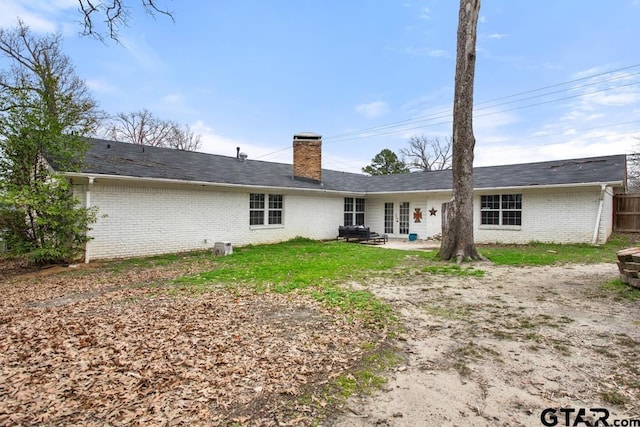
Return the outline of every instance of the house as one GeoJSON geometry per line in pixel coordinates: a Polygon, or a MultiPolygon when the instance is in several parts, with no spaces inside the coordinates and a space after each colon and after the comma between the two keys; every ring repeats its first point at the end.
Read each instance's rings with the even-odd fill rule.
{"type": "MultiPolygon", "coordinates": [[[[298,236],[314,239],[336,238],[338,225],[363,224],[392,238],[402,238],[415,233],[418,239],[426,239],[441,232],[441,204],[451,199],[452,170],[378,176],[369,176],[321,168],[321,135],[303,132],[293,136],[293,165],[247,159],[239,150],[235,157],[159,148],[104,140],[92,139],[81,170],[77,172],[59,171],[71,180],[74,190],[84,205],[98,208],[99,219],[90,232],[92,238],[86,249],[86,260],[147,255],[210,248],[219,240],[241,245],[282,241],[298,236]]],[[[600,157],[474,168],[474,235],[477,242],[525,243],[532,241],[602,243],[612,234],[613,195],[626,189],[626,159],[624,154],[600,157]]]]}

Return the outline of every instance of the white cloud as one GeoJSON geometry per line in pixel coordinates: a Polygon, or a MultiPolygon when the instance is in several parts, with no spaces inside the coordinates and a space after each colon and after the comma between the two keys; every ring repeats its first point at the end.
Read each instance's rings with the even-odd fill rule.
{"type": "Polygon", "coordinates": [[[89,79],[90,80],[85,80],[86,86],[94,92],[107,93],[112,93],[117,91],[117,88],[109,82],[103,80],[89,79]]]}
{"type": "Polygon", "coordinates": [[[516,114],[512,112],[508,112],[501,111],[497,108],[486,108],[488,109],[481,110],[474,114],[473,122],[474,132],[481,136],[485,135],[494,134],[497,132],[502,132],[502,128],[521,122],[522,119],[516,114]]]}
{"type": "Polygon", "coordinates": [[[429,20],[430,18],[430,9],[425,7],[426,8],[423,8],[421,13],[420,16],[421,19],[429,20]]]}
{"type": "MultiPolygon", "coordinates": [[[[8,28],[14,27],[17,23],[17,19],[19,18],[34,31],[46,33],[54,32],[60,30],[68,31],[70,24],[69,22],[63,22],[62,15],[70,9],[75,13],[78,6],[77,0],[3,0],[2,11],[0,15],[0,26],[8,28]]],[[[73,25],[78,25],[77,22],[73,25]]]]}
{"type": "Polygon", "coordinates": [[[589,109],[593,109],[604,106],[624,106],[640,102],[640,92],[634,88],[625,88],[621,89],[617,89],[611,92],[599,92],[586,94],[583,98],[583,108],[589,109]]]}
{"type": "Polygon", "coordinates": [[[249,159],[269,161],[269,162],[292,163],[292,153],[291,148],[260,145],[252,144],[246,141],[240,139],[227,137],[216,133],[215,130],[203,121],[198,121],[191,124],[190,127],[194,134],[201,136],[202,146],[199,151],[214,154],[235,157],[237,152],[237,146],[243,152],[247,154],[249,159]]]}
{"type": "Polygon", "coordinates": [[[573,139],[555,142],[548,142],[525,146],[519,146],[512,144],[498,144],[476,150],[474,166],[485,166],[507,164],[529,163],[534,162],[565,159],[590,157],[617,154],[623,154],[629,152],[635,140],[631,135],[605,135],[597,137],[574,137],[573,139]]]}
{"type": "Polygon", "coordinates": [[[375,101],[373,102],[356,106],[356,111],[362,115],[368,118],[377,118],[385,115],[389,112],[389,108],[386,102],[382,101],[375,101]]]}
{"type": "Polygon", "coordinates": [[[495,39],[499,40],[506,37],[508,36],[505,34],[498,33],[494,33],[487,36],[490,39],[495,39]]]}
{"type": "Polygon", "coordinates": [[[405,49],[404,48],[404,52],[411,56],[417,57],[421,56],[438,57],[446,58],[450,57],[449,51],[427,47],[409,47],[405,49]]]}
{"type": "Polygon", "coordinates": [[[444,50],[432,49],[428,51],[428,56],[433,57],[441,57],[445,58],[449,57],[449,53],[446,51],[444,50]]]}
{"type": "Polygon", "coordinates": [[[157,71],[167,68],[161,58],[151,45],[146,42],[142,36],[140,36],[133,38],[120,35],[120,42],[129,53],[131,54],[138,64],[151,71],[157,71]]]}

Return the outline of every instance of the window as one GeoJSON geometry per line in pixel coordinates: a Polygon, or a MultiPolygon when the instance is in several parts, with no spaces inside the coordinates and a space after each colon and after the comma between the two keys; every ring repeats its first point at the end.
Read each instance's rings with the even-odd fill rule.
{"type": "Polygon", "coordinates": [[[268,218],[269,224],[283,224],[283,195],[275,195],[269,194],[269,203],[268,218]]]}
{"type": "Polygon", "coordinates": [[[279,225],[283,224],[283,195],[269,194],[267,199],[266,194],[252,193],[250,195],[250,209],[249,214],[250,225],[264,225],[266,216],[269,225],[279,225]],[[264,201],[268,200],[268,204],[264,201]]]}
{"type": "Polygon", "coordinates": [[[344,198],[344,226],[353,225],[364,225],[365,215],[365,198],[344,198]]]}
{"type": "Polygon", "coordinates": [[[504,194],[502,195],[485,195],[481,196],[481,225],[521,226],[522,221],[522,194],[504,194]]]}

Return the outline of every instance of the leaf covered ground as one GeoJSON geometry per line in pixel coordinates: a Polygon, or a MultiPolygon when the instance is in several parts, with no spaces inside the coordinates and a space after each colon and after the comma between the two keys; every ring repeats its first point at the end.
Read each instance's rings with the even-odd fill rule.
{"type": "Polygon", "coordinates": [[[0,425],[303,425],[322,417],[323,411],[334,403],[329,391],[336,379],[345,375],[362,360],[371,342],[379,340],[374,331],[336,309],[329,309],[309,297],[295,292],[284,294],[253,291],[246,287],[217,286],[214,282],[205,290],[171,285],[174,278],[215,268],[212,259],[188,263],[112,269],[104,267],[56,268],[38,272],[26,272],[20,266],[4,264],[0,269],[0,378],[0,425]]]}

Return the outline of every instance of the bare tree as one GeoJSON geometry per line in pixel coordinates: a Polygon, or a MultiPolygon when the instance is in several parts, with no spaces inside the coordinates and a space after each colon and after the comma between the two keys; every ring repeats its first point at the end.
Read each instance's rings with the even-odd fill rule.
{"type": "Polygon", "coordinates": [[[627,182],[628,192],[635,193],[640,193],[640,137],[635,137],[639,142],[636,144],[632,153],[627,155],[627,182]]]}
{"type": "Polygon", "coordinates": [[[451,168],[452,147],[452,142],[451,138],[445,138],[444,142],[437,138],[430,139],[423,135],[419,136],[412,136],[409,140],[409,146],[405,148],[400,148],[400,153],[403,158],[408,160],[404,162],[412,169],[425,171],[442,170],[451,168]]]}
{"type": "Polygon", "coordinates": [[[476,34],[481,0],[460,0],[459,21],[457,36],[457,50],[453,115],[453,153],[452,157],[453,193],[451,202],[442,205],[442,242],[439,255],[443,260],[449,260],[455,257],[458,263],[466,259],[471,260],[483,259],[475,247],[473,231],[473,166],[475,139],[472,126],[473,106],[473,92],[476,56],[476,34]]]}
{"type": "MultiPolygon", "coordinates": [[[[103,40],[105,33],[113,40],[119,41],[119,28],[127,26],[130,18],[130,7],[125,0],[78,0],[79,8],[83,18],[83,35],[88,35],[103,40]],[[105,23],[106,31],[99,27],[97,23],[105,23]]],[[[139,0],[142,7],[146,13],[154,17],[157,15],[164,15],[174,20],[172,13],[167,8],[159,7],[156,0],[139,0]]]]}
{"type": "Polygon", "coordinates": [[[197,151],[201,146],[201,135],[196,135],[187,124],[183,127],[175,126],[172,131],[167,142],[167,147],[170,148],[186,151],[197,151]]]}
{"type": "Polygon", "coordinates": [[[155,118],[149,110],[144,109],[138,111],[127,113],[119,113],[114,116],[112,121],[107,130],[107,135],[114,140],[149,146],[163,146],[171,131],[172,127],[170,123],[155,118]]]}
{"type": "Polygon", "coordinates": [[[106,135],[113,140],[149,146],[172,148],[183,150],[194,151],[199,150],[201,143],[201,139],[200,135],[195,135],[188,126],[181,126],[176,121],[163,120],[156,117],[147,109],[137,111],[128,113],[119,113],[113,117],[112,121],[106,129],[106,135]]]}

